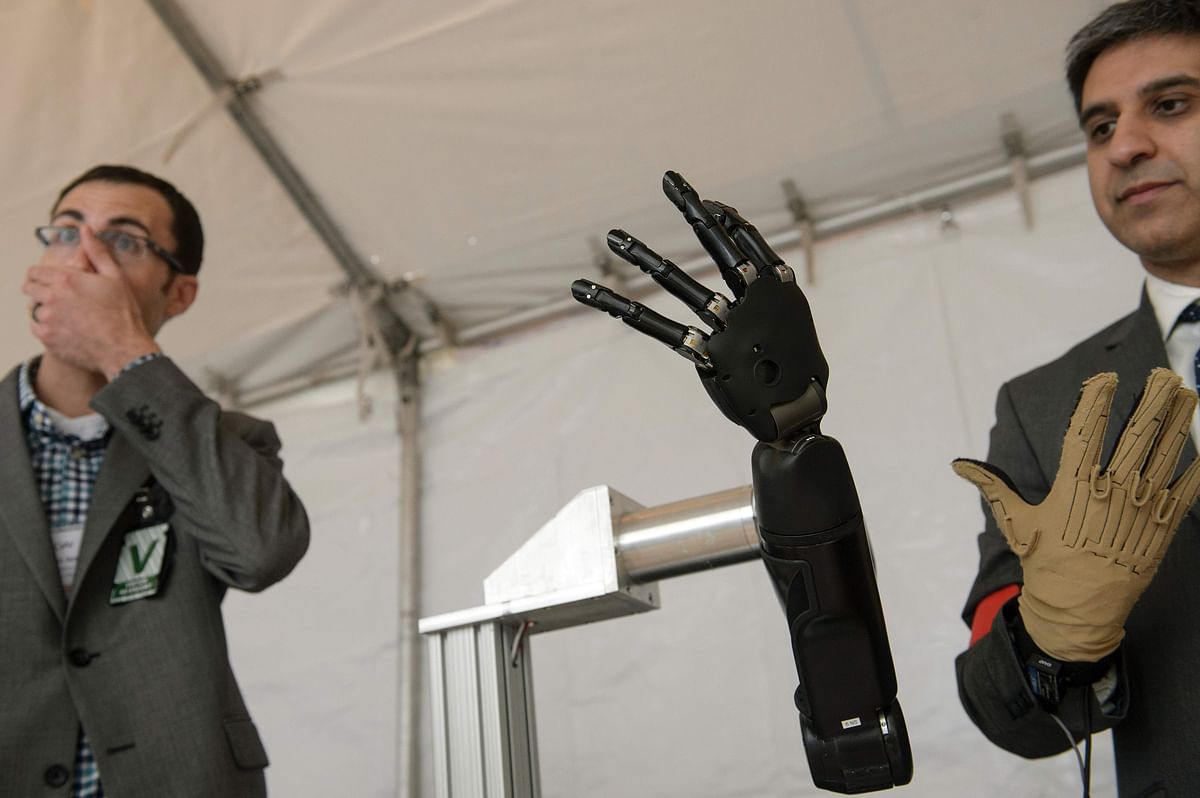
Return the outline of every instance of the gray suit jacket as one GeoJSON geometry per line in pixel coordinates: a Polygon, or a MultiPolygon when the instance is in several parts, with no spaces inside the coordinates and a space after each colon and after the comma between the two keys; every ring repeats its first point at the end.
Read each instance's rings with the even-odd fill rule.
{"type": "Polygon", "coordinates": [[[87,515],[72,597],[64,598],[42,505],[36,489],[19,412],[15,369],[0,384],[0,683],[0,796],[68,795],[69,786],[49,787],[73,766],[77,730],[81,722],[92,742],[106,792],[112,798],[265,796],[265,752],[230,669],[220,605],[227,586],[258,591],[287,575],[308,547],[308,523],[304,509],[282,476],[278,439],[271,424],[219,409],[165,357],[132,369],[98,392],[91,403],[114,427],[87,515]],[[114,606],[108,601],[125,532],[147,525],[147,518],[170,522],[172,545],[161,595],[114,606]]]}
{"type": "MultiPolygon", "coordinates": [[[[1200,524],[1195,507],[1185,519],[1157,575],[1135,607],[1127,623],[1119,668],[1120,685],[1115,711],[1102,715],[1090,688],[1073,690],[1063,700],[1059,714],[1078,738],[1086,728],[1085,700],[1091,703],[1093,731],[1113,727],[1119,790],[1122,798],[1200,795],[1200,728],[1194,718],[1200,694],[1200,577],[1200,524]]],[[[1027,502],[1039,502],[1047,494],[1058,467],[1063,438],[1083,380],[1102,371],[1115,371],[1120,377],[1106,438],[1105,463],[1152,367],[1167,366],[1167,357],[1151,305],[1145,295],[1138,310],[1071,349],[1063,357],[1007,383],[1000,390],[987,460],[1008,474],[1027,502]]],[[[969,716],[995,744],[1026,757],[1047,756],[1067,749],[1066,737],[1045,711],[1038,707],[1027,684],[1001,612],[990,633],[956,660],[960,697],[969,716]]],[[[979,600],[1005,585],[1023,582],[1021,570],[985,505],[985,531],[979,536],[980,568],[962,615],[969,625],[979,600]]],[[[1181,459],[1181,469],[1197,455],[1190,441],[1181,459]]]]}

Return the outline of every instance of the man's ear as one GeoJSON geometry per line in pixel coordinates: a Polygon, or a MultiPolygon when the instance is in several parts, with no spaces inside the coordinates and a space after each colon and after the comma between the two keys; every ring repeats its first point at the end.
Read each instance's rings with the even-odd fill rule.
{"type": "Polygon", "coordinates": [[[167,299],[164,321],[184,313],[195,300],[198,292],[198,280],[196,276],[177,274],[167,289],[167,299]]]}

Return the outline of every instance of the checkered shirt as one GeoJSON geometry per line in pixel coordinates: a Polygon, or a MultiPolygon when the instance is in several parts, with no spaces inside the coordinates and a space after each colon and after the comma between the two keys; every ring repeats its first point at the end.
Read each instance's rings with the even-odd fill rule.
{"type": "Polygon", "coordinates": [[[32,386],[36,373],[36,364],[24,364],[19,373],[19,404],[26,426],[26,440],[41,499],[51,528],[80,523],[85,520],[95,482],[101,466],[109,436],[106,427],[102,435],[86,441],[58,430],[44,404],[37,398],[32,386]]]}
{"type": "MultiPolygon", "coordinates": [[[[102,464],[111,429],[105,425],[101,434],[87,441],[57,430],[45,405],[36,397],[33,386],[39,361],[35,360],[22,365],[18,376],[19,406],[25,424],[27,444],[40,496],[51,528],[80,523],[85,520],[95,483],[102,464]]],[[[95,758],[87,737],[81,726],[78,738],[72,784],[71,798],[103,798],[104,794],[95,758]]],[[[120,374],[160,355],[154,353],[136,359],[124,368],[120,374]]]]}

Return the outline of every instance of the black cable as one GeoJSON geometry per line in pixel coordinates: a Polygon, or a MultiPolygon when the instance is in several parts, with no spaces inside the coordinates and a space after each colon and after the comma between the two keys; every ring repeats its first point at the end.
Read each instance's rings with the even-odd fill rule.
{"type": "MultiPolygon", "coordinates": [[[[1083,794],[1084,798],[1089,798],[1089,789],[1086,769],[1084,761],[1079,751],[1076,741],[1066,725],[1056,713],[1048,713],[1064,733],[1069,741],[1070,747],[1075,755],[1079,769],[1083,786],[1083,794]]],[[[1090,745],[1090,734],[1089,732],[1088,740],[1090,745]]]]}
{"type": "Polygon", "coordinates": [[[1083,780],[1083,798],[1090,798],[1090,781],[1092,746],[1092,726],[1091,700],[1093,691],[1089,685],[1082,690],[1085,709],[1086,736],[1083,780]]]}

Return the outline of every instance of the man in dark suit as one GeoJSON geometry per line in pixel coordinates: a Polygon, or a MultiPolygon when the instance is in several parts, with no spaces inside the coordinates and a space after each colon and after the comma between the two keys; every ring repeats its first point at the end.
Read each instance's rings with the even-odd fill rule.
{"type": "MultiPolygon", "coordinates": [[[[1183,506],[1176,535],[1155,562],[1144,568],[1112,556],[1109,570],[1089,570],[1099,561],[1093,543],[1063,549],[1068,509],[1057,524],[1041,523],[1037,531],[1044,543],[1035,553],[1013,540],[1024,505],[1016,512],[985,501],[985,530],[979,537],[980,569],[964,610],[973,642],[956,660],[960,697],[970,717],[993,742],[1025,757],[1041,757],[1064,751],[1070,744],[1061,721],[1075,738],[1112,727],[1121,796],[1200,796],[1200,731],[1194,715],[1199,693],[1200,629],[1195,612],[1200,603],[1200,519],[1183,506]],[[1062,555],[1048,581],[1036,558],[1062,555]],[[1121,580],[1105,581],[1120,570],[1121,580]]],[[[1194,0],[1135,0],[1110,7],[1073,37],[1068,56],[1068,79],[1088,144],[1087,167],[1093,203],[1110,233],[1139,256],[1148,277],[1139,308],[1048,364],[1007,383],[1000,390],[986,469],[958,462],[955,469],[984,488],[989,473],[1002,472],[1023,500],[1049,514],[1051,490],[1066,463],[1064,436],[1075,403],[1094,399],[1080,384],[1102,371],[1118,376],[1111,418],[1097,429],[1105,441],[1099,463],[1113,473],[1121,468],[1111,456],[1152,367],[1171,367],[1194,389],[1200,331],[1194,302],[1200,298],[1200,5],[1194,0]]],[[[1180,469],[1195,458],[1196,423],[1189,407],[1181,404],[1180,469]]],[[[1100,469],[1080,483],[1115,507],[1122,498],[1097,481],[1100,469]]],[[[1145,496],[1136,483],[1153,465],[1145,460],[1126,474],[1133,484],[1128,510],[1145,496]]],[[[1147,385],[1146,396],[1163,386],[1147,385]]]]}
{"type": "Polygon", "coordinates": [[[44,257],[25,274],[31,327],[45,351],[14,370],[0,384],[0,761],[0,795],[29,796],[265,796],[265,752],[230,669],[220,606],[226,587],[260,591],[289,573],[307,548],[309,530],[304,508],[282,476],[278,439],[271,424],[223,410],[200,391],[159,348],[153,337],[167,320],[186,311],[196,296],[203,241],[199,218],[190,202],[166,181],[129,167],[100,166],[77,178],[60,193],[48,225],[36,229],[44,257]]]}

